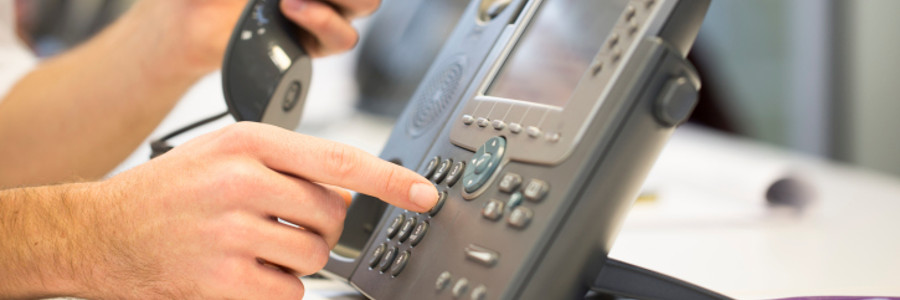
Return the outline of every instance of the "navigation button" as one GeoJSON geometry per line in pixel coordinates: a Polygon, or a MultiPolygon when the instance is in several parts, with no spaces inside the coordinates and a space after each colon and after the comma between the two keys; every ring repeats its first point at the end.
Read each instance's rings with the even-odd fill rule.
{"type": "Polygon", "coordinates": [[[521,192],[517,192],[513,194],[512,194],[508,200],[507,201],[506,205],[507,209],[512,210],[519,206],[523,201],[523,196],[521,192]]]}
{"type": "Polygon", "coordinates": [[[484,218],[491,220],[498,220],[502,216],[504,207],[504,203],[500,201],[495,199],[491,199],[491,200],[487,202],[483,208],[482,214],[484,218]]]}
{"type": "Polygon", "coordinates": [[[464,249],[467,259],[468,259],[488,267],[494,266],[497,262],[499,258],[499,254],[494,251],[478,245],[470,244],[464,249]]]}
{"type": "Polygon", "coordinates": [[[492,155],[489,153],[484,153],[484,154],[477,158],[477,159],[473,164],[475,168],[474,171],[475,174],[480,174],[487,170],[489,166],[492,159],[492,155]]]}
{"type": "Polygon", "coordinates": [[[499,188],[501,192],[507,193],[511,193],[517,189],[518,189],[522,182],[522,177],[515,173],[510,172],[504,175],[499,184],[499,188]]]}
{"type": "Polygon", "coordinates": [[[525,198],[530,201],[537,202],[541,201],[549,190],[549,185],[545,182],[541,180],[536,179],[532,179],[525,188],[524,193],[525,198]]]}
{"type": "Polygon", "coordinates": [[[394,237],[402,224],[404,219],[404,215],[399,215],[393,219],[386,230],[388,240],[394,237]]]}

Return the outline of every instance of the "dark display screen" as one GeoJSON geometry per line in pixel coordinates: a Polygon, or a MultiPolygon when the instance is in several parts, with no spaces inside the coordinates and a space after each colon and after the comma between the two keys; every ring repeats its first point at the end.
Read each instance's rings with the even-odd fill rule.
{"type": "Polygon", "coordinates": [[[562,107],[566,105],[575,88],[627,6],[628,0],[545,0],[533,20],[495,78],[485,95],[562,107]]]}

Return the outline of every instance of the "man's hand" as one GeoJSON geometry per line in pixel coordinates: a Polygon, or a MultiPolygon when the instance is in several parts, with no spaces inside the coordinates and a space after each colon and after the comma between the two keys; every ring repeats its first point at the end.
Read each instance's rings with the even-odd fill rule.
{"type": "MultiPolygon", "coordinates": [[[[149,22],[146,28],[151,34],[147,37],[158,37],[158,42],[168,57],[182,58],[184,65],[204,74],[220,67],[227,43],[240,14],[247,4],[247,0],[144,0],[135,5],[128,17],[143,19],[149,22]]],[[[350,24],[352,19],[371,14],[380,5],[380,0],[269,0],[281,2],[281,8],[286,17],[296,23],[302,29],[296,35],[312,57],[319,57],[347,51],[357,44],[358,33],[350,24]]]]}
{"type": "MultiPolygon", "coordinates": [[[[0,232],[3,242],[0,248],[0,295],[16,295],[13,286],[34,286],[35,282],[58,287],[50,295],[72,295],[90,298],[232,298],[299,299],[305,290],[296,276],[314,273],[323,267],[341,232],[346,208],[339,186],[372,195],[403,208],[425,212],[437,202],[437,191],[428,180],[411,171],[344,145],[294,133],[272,126],[254,123],[240,123],[193,140],[145,164],[103,182],[57,186],[65,192],[56,205],[39,201],[42,214],[31,215],[28,202],[20,203],[24,197],[51,193],[47,190],[27,192],[0,191],[0,219],[3,223],[0,232]],[[63,225],[39,231],[44,218],[63,225]],[[300,226],[296,228],[276,222],[276,217],[300,226]],[[10,228],[11,224],[29,224],[35,228],[10,228]],[[10,242],[26,249],[9,249],[10,242]]],[[[19,290],[19,295],[36,296],[19,290]]]]}

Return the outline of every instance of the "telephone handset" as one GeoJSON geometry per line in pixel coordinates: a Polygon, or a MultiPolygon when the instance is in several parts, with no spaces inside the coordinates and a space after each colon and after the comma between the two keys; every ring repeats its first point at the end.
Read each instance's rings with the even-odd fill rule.
{"type": "Polygon", "coordinates": [[[311,59],[295,35],[301,30],[281,13],[279,5],[281,0],[250,0],[244,10],[233,32],[226,52],[222,70],[223,91],[230,114],[238,121],[255,121],[276,125],[293,131],[299,124],[311,78],[311,59]]]}

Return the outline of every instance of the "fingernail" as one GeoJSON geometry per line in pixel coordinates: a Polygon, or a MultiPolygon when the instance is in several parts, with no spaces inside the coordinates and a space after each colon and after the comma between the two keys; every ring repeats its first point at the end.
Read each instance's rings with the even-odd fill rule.
{"type": "Polygon", "coordinates": [[[437,202],[438,198],[437,192],[435,188],[432,184],[416,183],[411,187],[409,193],[410,201],[421,208],[421,212],[425,212],[429,210],[434,207],[437,202]]]}
{"type": "Polygon", "coordinates": [[[284,0],[284,5],[287,10],[296,11],[302,10],[305,6],[305,4],[306,4],[304,0],[284,0]]]}

